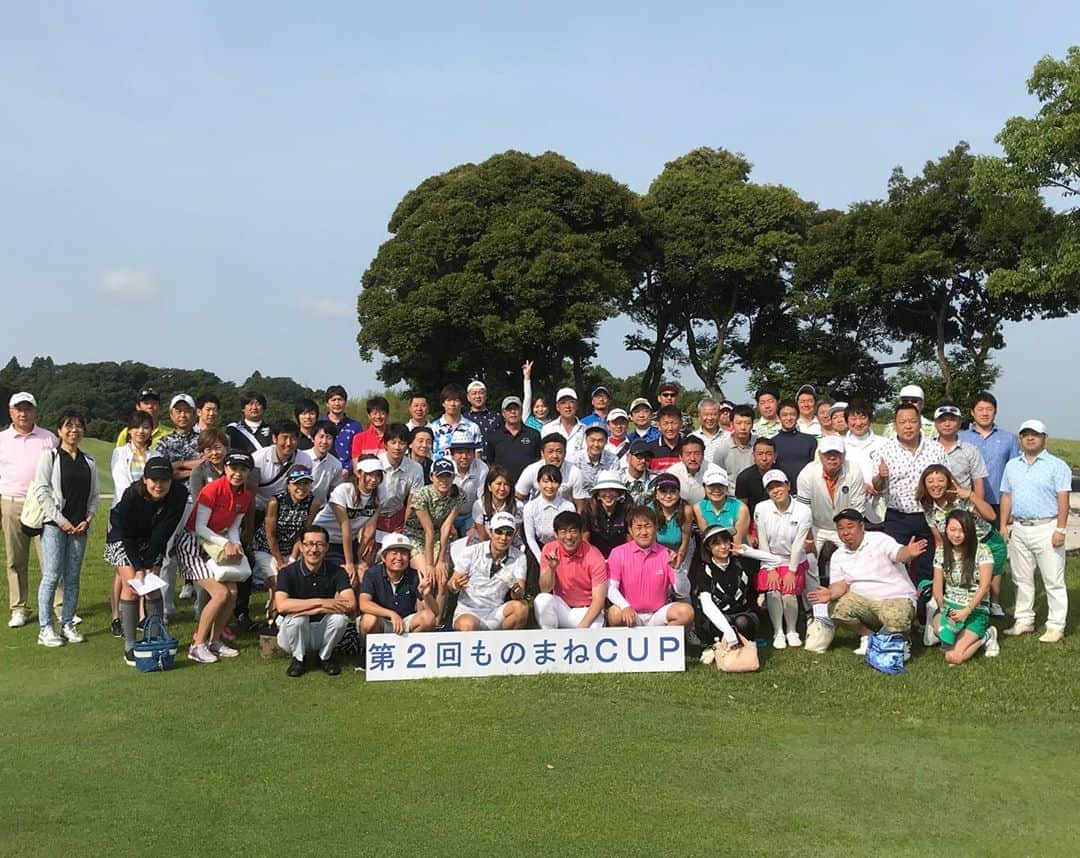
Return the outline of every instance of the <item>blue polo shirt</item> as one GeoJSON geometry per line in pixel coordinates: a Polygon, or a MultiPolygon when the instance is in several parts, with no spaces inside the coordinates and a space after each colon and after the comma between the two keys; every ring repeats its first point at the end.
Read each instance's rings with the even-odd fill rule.
{"type": "Polygon", "coordinates": [[[962,430],[958,434],[959,439],[970,443],[980,451],[988,470],[988,476],[984,483],[985,500],[992,505],[1000,505],[1000,494],[999,490],[1007,461],[1020,455],[1018,440],[1014,434],[1000,429],[995,425],[990,434],[985,437],[973,429],[962,430]]]}
{"type": "Polygon", "coordinates": [[[1070,468],[1063,460],[1044,450],[1029,464],[1023,454],[1007,461],[1000,487],[1001,494],[1010,493],[1012,500],[1012,514],[1015,519],[1028,519],[1056,517],[1058,513],[1058,492],[1071,492],[1072,476],[1070,468]]]}
{"type": "Polygon", "coordinates": [[[361,594],[367,594],[382,608],[392,610],[403,618],[415,613],[417,604],[420,600],[419,587],[419,574],[412,568],[407,569],[395,587],[390,580],[384,564],[380,563],[367,569],[364,574],[361,585],[361,594]]]}

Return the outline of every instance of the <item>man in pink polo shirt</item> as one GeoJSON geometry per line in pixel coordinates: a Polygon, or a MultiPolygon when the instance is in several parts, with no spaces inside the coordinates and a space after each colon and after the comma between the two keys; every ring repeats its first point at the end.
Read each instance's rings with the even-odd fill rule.
{"type": "MultiPolygon", "coordinates": [[[[19,520],[29,485],[34,475],[40,453],[57,448],[57,439],[52,433],[36,425],[37,408],[35,396],[27,392],[19,392],[12,395],[9,401],[10,426],[0,433],[0,515],[5,545],[10,612],[9,628],[25,626],[29,614],[28,595],[28,567],[31,538],[22,531],[19,520]]],[[[36,540],[38,553],[40,561],[40,540],[36,540]]]]}
{"type": "Polygon", "coordinates": [[[671,600],[671,594],[682,599],[689,595],[690,583],[686,572],[673,569],[670,564],[673,553],[655,541],[658,525],[655,511],[646,507],[636,507],[628,515],[628,528],[631,540],[613,549],[608,558],[609,578],[607,596],[612,605],[607,614],[608,624],[612,626],[689,626],[695,619],[691,604],[671,600]]]}
{"type": "Polygon", "coordinates": [[[608,591],[608,574],[603,556],[599,550],[584,540],[581,516],[577,512],[566,510],[556,515],[553,521],[555,539],[543,547],[539,584],[541,592],[534,598],[534,609],[539,626],[544,629],[602,627],[604,620],[603,610],[608,591]]]}

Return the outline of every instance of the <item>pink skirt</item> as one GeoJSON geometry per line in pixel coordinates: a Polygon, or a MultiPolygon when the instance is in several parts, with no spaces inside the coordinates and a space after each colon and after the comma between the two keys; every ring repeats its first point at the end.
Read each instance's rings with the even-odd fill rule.
{"type": "MultiPolygon", "coordinates": [[[[784,595],[799,595],[805,590],[805,577],[809,567],[809,562],[804,560],[795,571],[795,580],[793,589],[784,588],[782,577],[788,572],[789,567],[785,565],[777,567],[775,571],[779,573],[781,579],[780,592],[784,595]]],[[[770,571],[763,568],[757,573],[756,586],[757,592],[766,592],[770,589],[767,584],[770,571]]]]}

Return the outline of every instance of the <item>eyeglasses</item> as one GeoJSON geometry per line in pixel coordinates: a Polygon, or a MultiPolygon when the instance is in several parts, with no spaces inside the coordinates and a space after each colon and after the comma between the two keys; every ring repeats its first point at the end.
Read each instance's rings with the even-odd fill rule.
{"type": "Polygon", "coordinates": [[[323,541],[304,541],[300,543],[303,548],[314,549],[324,549],[328,548],[328,543],[323,541]]]}

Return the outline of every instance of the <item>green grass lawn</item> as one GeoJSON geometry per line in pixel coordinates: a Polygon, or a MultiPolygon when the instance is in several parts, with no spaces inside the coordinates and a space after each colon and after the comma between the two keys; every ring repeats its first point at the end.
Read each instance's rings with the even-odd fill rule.
{"type": "MultiPolygon", "coordinates": [[[[142,675],[122,664],[120,643],[107,633],[109,569],[101,559],[104,518],[99,518],[88,549],[79,608],[88,643],[51,650],[35,645],[35,627],[0,631],[2,807],[0,854],[27,856],[142,854],[303,854],[330,849],[340,854],[723,855],[926,855],[943,850],[957,855],[1075,856],[1080,842],[1080,638],[1074,632],[1059,646],[1004,639],[1001,657],[948,669],[938,653],[917,651],[907,676],[880,676],[849,651],[854,642],[842,637],[827,655],[765,650],[760,674],[728,677],[694,663],[685,674],[531,677],[365,684],[361,674],[284,676],[285,660],[262,661],[254,639],[242,639],[240,658],[204,667],[184,660],[171,673],[142,675]]],[[[173,633],[185,642],[192,632],[190,603],[183,603],[173,633]]],[[[1074,606],[1079,560],[1068,569],[1074,606]]]]}

